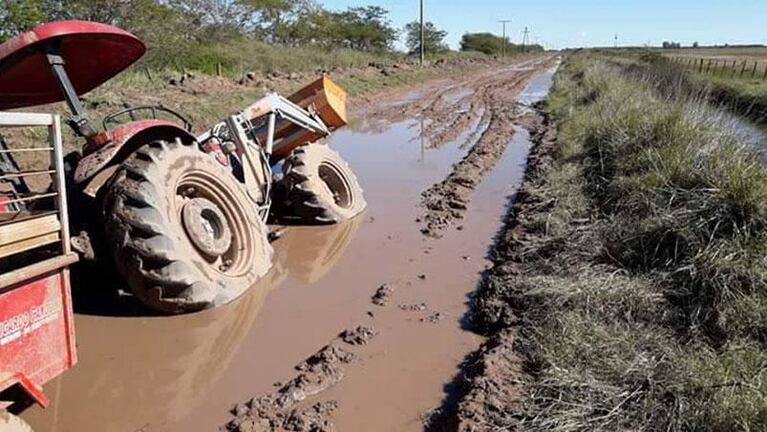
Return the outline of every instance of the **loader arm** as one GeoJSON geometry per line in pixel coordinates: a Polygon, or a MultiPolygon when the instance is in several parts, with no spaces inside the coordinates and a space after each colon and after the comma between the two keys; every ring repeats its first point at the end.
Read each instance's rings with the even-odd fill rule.
{"type": "Polygon", "coordinates": [[[220,127],[225,124],[234,132],[231,137],[236,143],[242,145],[239,150],[243,154],[247,144],[263,146],[265,152],[269,157],[276,152],[284,153],[287,146],[295,148],[298,135],[308,133],[316,136],[315,140],[328,136],[331,132],[322,119],[311,106],[305,109],[278,94],[272,93],[246,108],[241,112],[232,116],[198,137],[198,141],[203,143],[216,136],[220,127]]]}

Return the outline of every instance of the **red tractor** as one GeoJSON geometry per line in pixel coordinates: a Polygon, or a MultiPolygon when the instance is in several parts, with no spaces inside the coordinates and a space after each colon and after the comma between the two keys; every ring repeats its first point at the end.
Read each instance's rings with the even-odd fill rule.
{"type": "Polygon", "coordinates": [[[115,27],[84,21],[64,21],[45,24],[0,45],[0,110],[65,101],[71,112],[67,124],[84,142],[81,155],[67,157],[72,166],[69,177],[72,219],[91,221],[81,227],[89,234],[72,239],[76,250],[89,256],[86,239],[104,238],[119,272],[125,277],[134,295],[149,307],[165,313],[181,313],[214,307],[232,301],[265,275],[271,266],[272,249],[269,242],[266,221],[274,200],[283,216],[305,223],[327,224],[339,222],[361,213],[366,205],[356,178],[342,158],[320,140],[346,124],[345,93],[325,76],[286,99],[273,93],[225,119],[200,135],[194,135],[187,119],[173,111],[160,106],[138,106],[105,117],[102,128],[95,127],[78,97],[102,84],[137,61],[145,53],[145,45],[133,35],[115,27]],[[283,177],[274,182],[272,169],[281,161],[283,177]]]}

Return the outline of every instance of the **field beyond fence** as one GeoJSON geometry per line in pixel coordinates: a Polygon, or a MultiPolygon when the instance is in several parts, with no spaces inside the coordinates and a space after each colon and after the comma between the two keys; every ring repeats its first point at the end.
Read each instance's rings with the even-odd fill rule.
{"type": "Polygon", "coordinates": [[[700,73],[733,78],[743,78],[760,79],[767,82],[767,59],[761,60],[744,60],[724,58],[723,59],[710,57],[669,57],[672,62],[688,68],[700,73]]]}

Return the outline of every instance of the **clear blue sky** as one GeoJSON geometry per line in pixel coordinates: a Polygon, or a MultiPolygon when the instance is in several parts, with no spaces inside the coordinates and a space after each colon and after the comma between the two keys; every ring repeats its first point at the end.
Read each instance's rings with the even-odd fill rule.
{"type": "MultiPolygon", "coordinates": [[[[537,39],[551,48],[594,46],[612,46],[617,32],[620,45],[660,44],[664,40],[678,41],[687,46],[696,40],[703,44],[767,43],[767,0],[732,0],[726,1],[694,0],[636,0],[632,1],[608,0],[587,1],[581,0],[424,0],[427,20],[448,31],[448,43],[456,49],[461,36],[464,32],[501,32],[500,19],[512,19],[506,30],[513,41],[521,41],[523,26],[531,26],[533,40],[537,39]]],[[[348,6],[379,5],[389,10],[393,24],[399,28],[418,17],[418,0],[320,0],[330,9],[344,9],[348,6]]]]}

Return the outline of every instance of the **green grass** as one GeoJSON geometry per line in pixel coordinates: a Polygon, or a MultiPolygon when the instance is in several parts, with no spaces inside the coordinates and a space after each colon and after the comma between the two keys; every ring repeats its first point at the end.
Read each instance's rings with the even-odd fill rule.
{"type": "Polygon", "coordinates": [[[522,323],[517,345],[531,375],[523,423],[528,430],[587,431],[755,431],[767,429],[767,225],[767,170],[753,153],[744,147],[711,108],[695,99],[662,97],[650,83],[630,78],[621,66],[582,53],[570,56],[557,77],[546,107],[559,124],[559,136],[553,162],[527,179],[526,191],[546,205],[523,214],[524,246],[516,256],[520,266],[517,276],[506,276],[502,283],[522,323]]]}
{"type": "Polygon", "coordinates": [[[683,73],[687,75],[692,85],[710,94],[713,102],[727,104],[737,112],[759,122],[767,122],[767,54],[767,48],[748,48],[726,49],[677,50],[667,50],[662,53],[668,58],[676,58],[675,67],[678,73],[683,73]],[[697,62],[693,67],[687,62],[688,58],[704,59],[703,68],[697,62]],[[756,69],[754,72],[754,62],[756,62],[756,69]],[[733,69],[732,60],[736,63],[733,69]],[[711,65],[706,59],[712,60],[711,65]],[[745,69],[742,65],[745,60],[745,69]]]}
{"type": "Polygon", "coordinates": [[[224,76],[240,78],[245,71],[268,72],[293,72],[314,70],[318,68],[330,69],[340,67],[348,68],[365,66],[369,61],[401,61],[405,58],[404,54],[385,51],[366,52],[341,48],[333,49],[326,49],[314,47],[298,47],[269,44],[245,37],[239,37],[220,42],[211,42],[168,44],[160,44],[149,50],[139,64],[139,69],[147,67],[153,70],[195,70],[203,73],[214,74],[220,64],[224,76]]]}
{"type": "Polygon", "coordinates": [[[693,48],[671,49],[659,50],[659,52],[666,56],[679,57],[708,58],[744,60],[767,60],[767,47],[722,47],[712,48],[707,47],[694,49],[693,48]]]}

